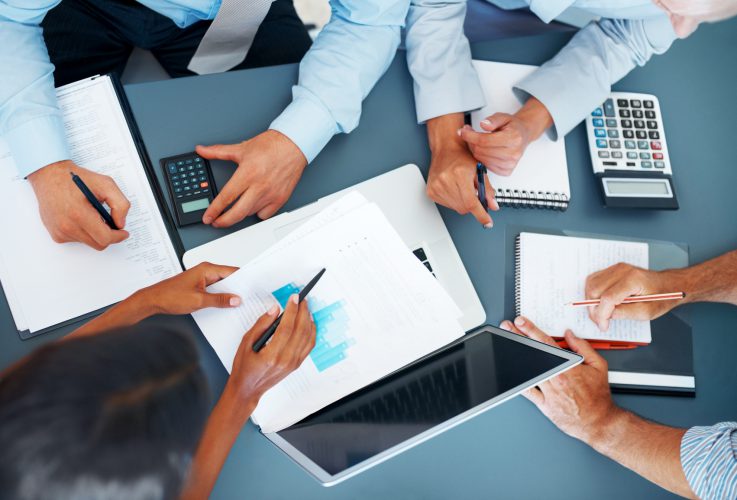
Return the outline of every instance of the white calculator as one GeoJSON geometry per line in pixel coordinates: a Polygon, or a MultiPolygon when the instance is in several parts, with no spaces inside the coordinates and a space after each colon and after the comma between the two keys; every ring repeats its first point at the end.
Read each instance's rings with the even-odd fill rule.
{"type": "Polygon", "coordinates": [[[627,208],[679,209],[672,176],[671,162],[665,137],[661,111],[657,97],[650,94],[615,92],[601,106],[596,108],[586,119],[587,135],[594,174],[602,192],[604,203],[607,207],[627,208]]]}

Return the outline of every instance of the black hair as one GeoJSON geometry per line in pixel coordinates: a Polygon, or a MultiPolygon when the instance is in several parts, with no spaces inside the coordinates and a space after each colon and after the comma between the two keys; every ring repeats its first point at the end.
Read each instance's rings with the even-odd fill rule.
{"type": "Polygon", "coordinates": [[[188,336],[169,330],[137,326],[55,343],[37,350],[0,380],[0,498],[25,499],[107,498],[133,500],[175,498],[179,493],[205,422],[209,408],[209,393],[194,344],[188,336]]]}

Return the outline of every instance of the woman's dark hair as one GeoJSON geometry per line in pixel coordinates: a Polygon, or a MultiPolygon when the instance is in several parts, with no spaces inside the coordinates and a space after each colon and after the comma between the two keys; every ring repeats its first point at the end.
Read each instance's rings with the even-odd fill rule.
{"type": "Polygon", "coordinates": [[[177,496],[203,428],[209,407],[209,394],[194,343],[182,333],[138,326],[51,344],[36,351],[0,380],[0,499],[70,499],[74,498],[147,499],[173,498],[177,496]]]}

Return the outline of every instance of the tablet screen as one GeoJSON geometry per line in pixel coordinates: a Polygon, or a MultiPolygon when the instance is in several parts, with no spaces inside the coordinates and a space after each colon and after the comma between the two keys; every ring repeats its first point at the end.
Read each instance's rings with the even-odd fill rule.
{"type": "Polygon", "coordinates": [[[329,474],[335,475],[460,414],[501,395],[546,373],[570,361],[570,359],[488,331],[484,331],[369,386],[308,417],[297,424],[277,434],[329,474]]]}

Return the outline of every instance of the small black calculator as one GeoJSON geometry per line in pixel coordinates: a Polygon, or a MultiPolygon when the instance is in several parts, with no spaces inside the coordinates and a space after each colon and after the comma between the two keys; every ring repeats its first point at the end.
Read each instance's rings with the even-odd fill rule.
{"type": "Polygon", "coordinates": [[[201,222],[203,214],[216,195],[215,185],[209,161],[192,152],[161,159],[160,163],[166,176],[168,189],[175,209],[177,222],[180,227],[194,223],[201,222]]]}

